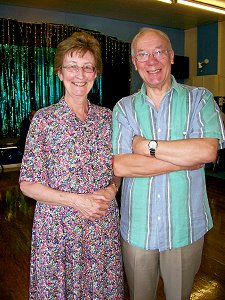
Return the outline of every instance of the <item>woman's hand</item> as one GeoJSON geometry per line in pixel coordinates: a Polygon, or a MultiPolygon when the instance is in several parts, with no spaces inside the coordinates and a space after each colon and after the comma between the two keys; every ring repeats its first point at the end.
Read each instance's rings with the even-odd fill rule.
{"type": "Polygon", "coordinates": [[[103,189],[98,190],[93,193],[95,195],[99,195],[103,196],[104,200],[108,202],[110,202],[114,199],[115,199],[116,194],[118,190],[117,185],[115,183],[111,183],[110,185],[103,189]]]}
{"type": "Polygon", "coordinates": [[[80,199],[76,201],[76,208],[85,218],[90,220],[93,221],[102,217],[105,215],[109,207],[110,203],[110,197],[109,192],[108,192],[104,190],[100,190],[98,191],[97,191],[92,194],[87,194],[79,195],[80,199]]]}
{"type": "Polygon", "coordinates": [[[77,208],[82,215],[86,218],[92,221],[96,221],[95,220],[100,218],[105,215],[107,211],[112,200],[115,199],[115,196],[118,190],[116,185],[114,184],[110,184],[109,186],[104,189],[101,189],[96,191],[92,194],[90,194],[80,195],[82,199],[81,200],[77,206],[77,208]]]}

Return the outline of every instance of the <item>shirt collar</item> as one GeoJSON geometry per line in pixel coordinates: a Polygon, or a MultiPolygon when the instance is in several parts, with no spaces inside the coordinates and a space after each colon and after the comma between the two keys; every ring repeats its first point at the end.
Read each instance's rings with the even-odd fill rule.
{"type": "MultiPolygon", "coordinates": [[[[171,87],[166,93],[166,94],[170,93],[173,88],[178,94],[180,90],[180,89],[179,85],[175,79],[173,75],[171,75],[171,83],[172,81],[171,87]]],[[[143,83],[139,92],[142,99],[146,99],[146,88],[144,83],[143,83]]]]}

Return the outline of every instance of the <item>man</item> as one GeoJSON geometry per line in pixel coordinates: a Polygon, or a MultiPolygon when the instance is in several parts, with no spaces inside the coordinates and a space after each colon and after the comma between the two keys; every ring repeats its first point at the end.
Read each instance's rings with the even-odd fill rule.
{"type": "Polygon", "coordinates": [[[139,92],[120,100],[116,105],[113,111],[113,135],[114,163],[115,175],[123,177],[121,205],[121,228],[123,257],[131,300],[150,300],[155,299],[159,277],[163,278],[166,300],[184,300],[190,298],[194,277],[200,267],[204,236],[212,227],[212,220],[208,203],[205,183],[204,164],[216,160],[218,147],[224,148],[225,134],[219,110],[214,101],[213,96],[207,89],[185,86],[177,83],[171,73],[171,65],[174,59],[174,53],[168,36],[162,32],[154,29],[144,28],[134,37],[131,45],[132,59],[135,68],[143,80],[143,84],[139,92]]]}

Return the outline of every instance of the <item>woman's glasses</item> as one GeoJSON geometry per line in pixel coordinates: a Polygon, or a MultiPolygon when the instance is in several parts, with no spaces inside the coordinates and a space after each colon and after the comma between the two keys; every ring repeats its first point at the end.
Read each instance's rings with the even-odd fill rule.
{"type": "Polygon", "coordinates": [[[81,66],[75,65],[70,65],[66,66],[62,66],[62,68],[66,69],[68,72],[75,73],[79,71],[81,69],[86,73],[93,73],[97,70],[96,69],[94,66],[90,65],[86,65],[79,67],[81,66]]]}

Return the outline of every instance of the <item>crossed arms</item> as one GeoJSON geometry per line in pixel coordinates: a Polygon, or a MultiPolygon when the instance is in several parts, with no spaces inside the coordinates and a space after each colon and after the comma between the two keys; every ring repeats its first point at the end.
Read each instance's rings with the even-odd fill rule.
{"type": "Polygon", "coordinates": [[[145,177],[158,175],[181,170],[192,170],[200,168],[203,164],[211,162],[216,160],[218,147],[218,140],[215,138],[193,138],[184,140],[164,141],[158,141],[158,146],[155,157],[150,156],[148,145],[149,141],[140,136],[136,136],[133,140],[133,154],[119,154],[115,155],[113,164],[114,170],[114,175],[122,177],[145,177]]]}

